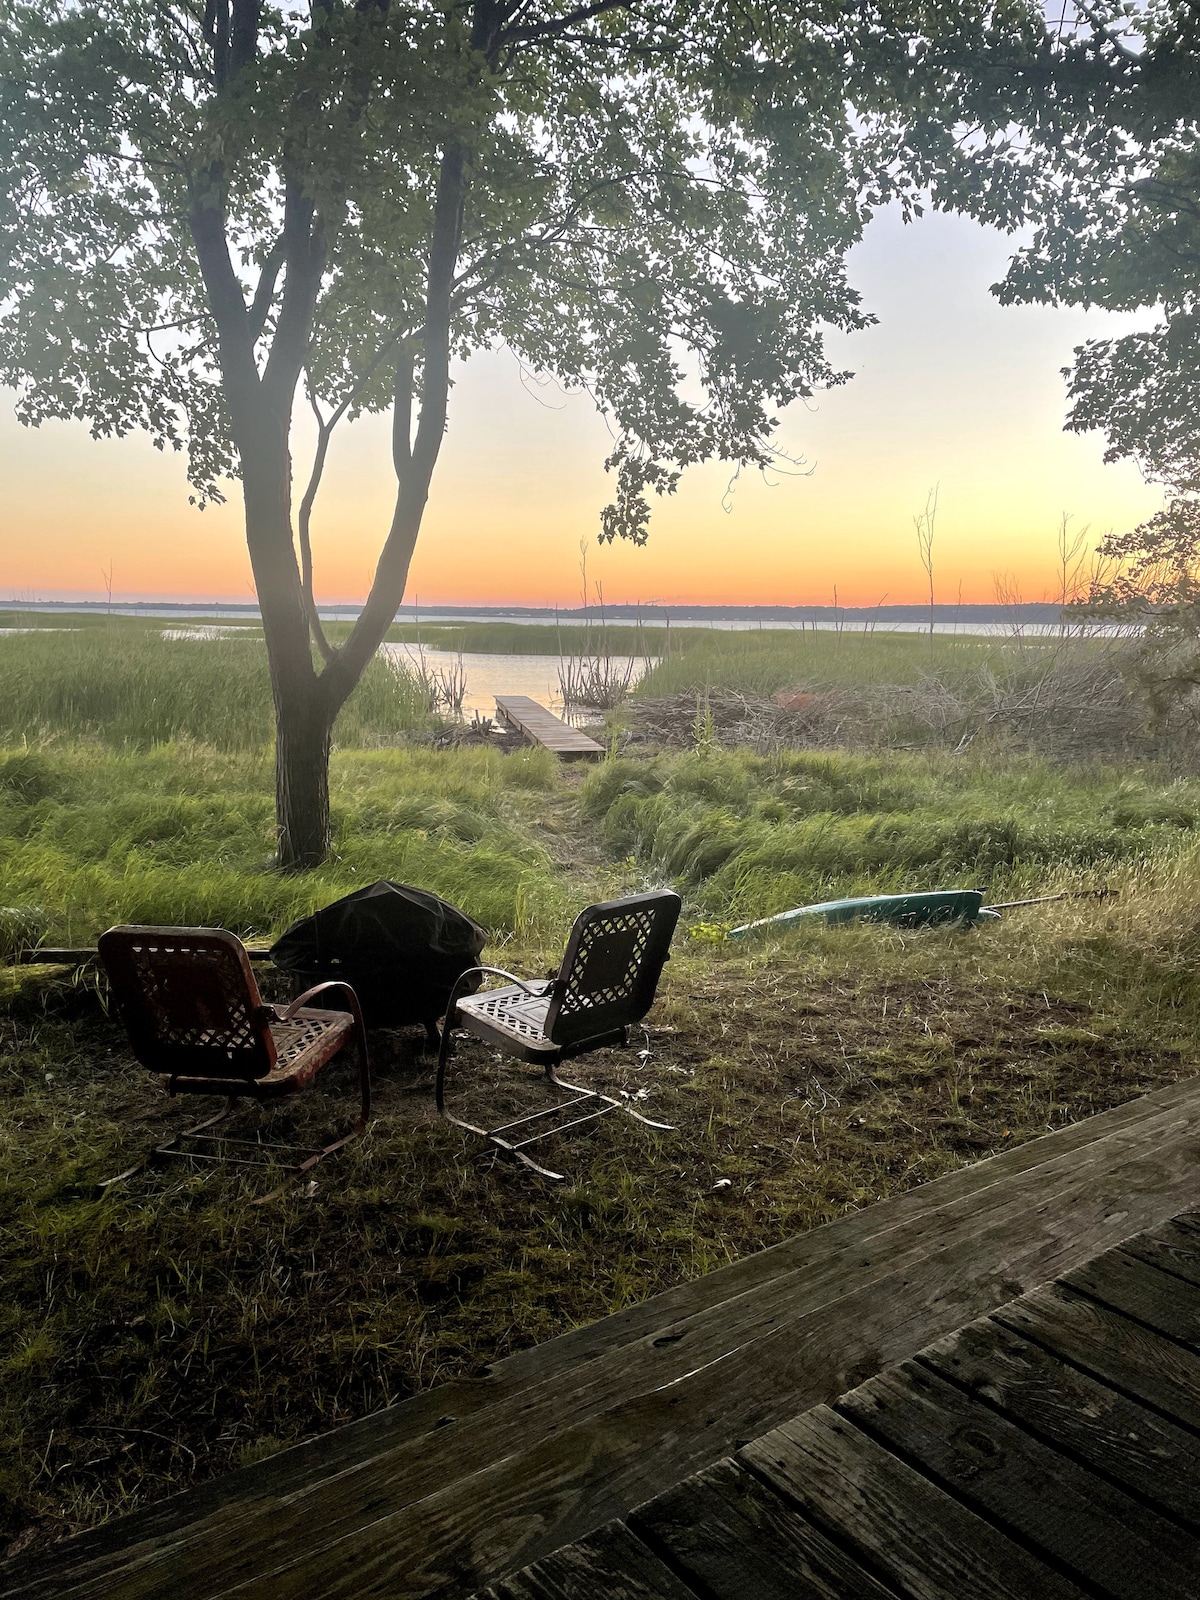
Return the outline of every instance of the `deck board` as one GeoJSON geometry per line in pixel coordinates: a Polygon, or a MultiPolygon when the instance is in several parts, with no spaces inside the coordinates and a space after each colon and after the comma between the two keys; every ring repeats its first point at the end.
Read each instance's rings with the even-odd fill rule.
{"type": "Polygon", "coordinates": [[[532,698],[520,695],[495,695],[495,701],[499,719],[534,743],[549,749],[564,759],[594,759],[604,756],[604,748],[589,736],[572,727],[532,698]]]}
{"type": "Polygon", "coordinates": [[[481,1600],[602,1600],[695,1600],[695,1591],[688,1586],[643,1545],[624,1525],[618,1522],[548,1557],[534,1567],[489,1589],[481,1600]]]}
{"type": "Polygon", "coordinates": [[[1176,1341],[1200,1350],[1200,1288],[1121,1250],[1112,1250],[1062,1277],[1065,1285],[1117,1310],[1176,1341]]]}
{"type": "Polygon", "coordinates": [[[912,1600],[1059,1600],[1080,1600],[1082,1590],[933,1482],[829,1408],[822,1405],[746,1447],[738,1457],[829,1531],[850,1551],[890,1575],[912,1600]]]}
{"type": "Polygon", "coordinates": [[[1075,1368],[1100,1379],[1110,1387],[1200,1432],[1200,1356],[1111,1308],[1073,1294],[1057,1285],[1028,1295],[996,1312],[994,1319],[1041,1346],[1075,1368]]]}
{"type": "Polygon", "coordinates": [[[1058,1565],[1118,1600],[1163,1600],[1166,1595],[1185,1595],[1200,1578],[1200,1540],[1102,1476],[1053,1449],[916,1363],[903,1363],[838,1401],[837,1411],[955,1495],[979,1515],[1027,1544],[1049,1564],[1058,1565]]]}
{"type": "Polygon", "coordinates": [[[1181,1219],[1129,1242],[1124,1246],[1128,1254],[1181,1278],[1193,1285],[1200,1286],[1200,1230],[1181,1219]]]}
{"type": "Polygon", "coordinates": [[[634,1529],[656,1548],[668,1553],[673,1565],[698,1592],[717,1600],[892,1600],[891,1593],[854,1558],[739,1463],[727,1460],[701,1473],[650,1503],[630,1520],[634,1529]]]}
{"type": "Polygon", "coordinates": [[[1043,1442],[1065,1452],[1188,1525],[1200,1531],[1200,1437],[1089,1375],[1075,1370],[1039,1346],[987,1318],[932,1346],[917,1359],[936,1373],[960,1385],[1043,1442]]]}
{"type": "MultiPolygon", "coordinates": [[[[1200,1233],[1171,1217],[1194,1198],[1200,1169],[1200,1083],[1171,1088],[839,1221],[498,1366],[484,1380],[454,1384],[279,1456],[1,1569],[9,1594],[28,1600],[142,1600],[169,1593],[172,1600],[288,1600],[462,1597],[523,1567],[547,1585],[561,1568],[538,1565],[655,1496],[990,1311],[1045,1352],[1070,1340],[1093,1378],[1124,1371],[1123,1394],[1190,1428],[1200,1411],[1200,1356],[1179,1343],[1179,1316],[1167,1303],[1175,1289],[1200,1304],[1200,1288],[1132,1254],[1168,1243],[1178,1264],[1200,1233]],[[1160,1332],[1095,1299],[1096,1254],[1146,1228],[1158,1231],[1132,1243],[1115,1283],[1128,1300],[1135,1266],[1148,1281],[1160,1332]],[[1033,1332],[1018,1326],[1022,1291],[1080,1271],[1093,1277],[1029,1304],[1033,1332]],[[1113,1338],[1114,1318],[1133,1338],[1113,1338]]],[[[910,1514],[928,1532],[931,1505],[990,1530],[994,1553],[1018,1548],[985,1518],[943,1492],[910,1514]]],[[[962,1592],[1000,1595],[1001,1554],[995,1555],[992,1589],[976,1575],[962,1592]]],[[[1153,1503],[1176,1521],[1191,1515],[1183,1502],[1153,1503]]],[[[1168,1450],[1174,1435],[1163,1425],[1146,1449],[1168,1450]]],[[[678,1552],[663,1571],[682,1572],[678,1552]]]]}

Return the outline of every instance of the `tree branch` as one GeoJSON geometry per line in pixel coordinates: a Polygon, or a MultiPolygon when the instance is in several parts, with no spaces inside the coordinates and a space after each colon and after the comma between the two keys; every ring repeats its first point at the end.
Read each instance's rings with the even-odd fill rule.
{"type": "Polygon", "coordinates": [[[212,50],[214,66],[213,79],[219,91],[227,81],[229,64],[229,29],[230,25],[229,0],[206,0],[202,26],[203,37],[212,50]]]}
{"type": "MultiPolygon", "coordinates": [[[[338,651],[325,634],[315,599],[311,542],[311,515],[322,479],[330,441],[335,428],[378,369],[387,355],[407,333],[396,332],[382,345],[367,368],[327,418],[322,415],[310,382],[308,389],[309,402],[318,425],[318,440],[309,480],[298,509],[298,538],[301,560],[301,578],[306,611],[313,640],[326,663],[332,662],[338,651]]],[[[408,355],[409,387],[411,391],[412,357],[408,355]]]]}
{"type": "Polygon", "coordinates": [[[315,600],[313,585],[313,567],[310,534],[311,513],[323,474],[330,436],[337,418],[325,419],[310,388],[308,398],[318,426],[318,440],[308,485],[300,503],[298,514],[298,533],[301,561],[301,578],[305,608],[312,638],[324,661],[329,664],[337,652],[325,634],[315,600]]]}
{"type": "Polygon", "coordinates": [[[527,42],[554,37],[578,25],[615,9],[628,9],[632,0],[596,0],[593,4],[580,7],[561,17],[547,22],[519,25],[505,29],[502,43],[527,42]]]}
{"type": "Polygon", "coordinates": [[[275,241],[263,262],[253,300],[248,313],[248,322],[251,339],[256,343],[262,334],[274,295],[278,276],[285,259],[285,244],[282,233],[275,241]]]}
{"type": "Polygon", "coordinates": [[[394,384],[392,442],[393,467],[398,481],[402,481],[412,463],[411,427],[412,421],[412,394],[414,370],[414,355],[410,346],[406,346],[397,360],[394,384]]]}
{"type": "Polygon", "coordinates": [[[262,0],[232,0],[232,24],[229,36],[229,77],[234,77],[255,59],[261,18],[262,0]]]}
{"type": "Polygon", "coordinates": [[[242,289],[231,260],[223,214],[213,205],[196,204],[189,214],[188,220],[210,307],[217,329],[220,357],[235,425],[258,392],[259,380],[253,356],[254,343],[249,334],[249,324],[242,289]]]}
{"type": "Polygon", "coordinates": [[[324,226],[312,200],[305,195],[300,177],[292,174],[285,183],[284,221],[282,238],[285,266],[284,291],[270,352],[263,374],[263,387],[278,406],[289,406],[308,356],[317,302],[326,261],[324,226]]]}
{"type": "Polygon", "coordinates": [[[1116,20],[1106,22],[1096,14],[1095,8],[1085,0],[1074,0],[1075,9],[1089,24],[1095,37],[1112,46],[1119,56],[1129,63],[1139,64],[1141,59],[1138,53],[1131,50],[1123,44],[1119,36],[1110,31],[1116,20]]]}
{"type": "Polygon", "coordinates": [[[448,404],[452,301],[467,186],[466,156],[461,146],[455,142],[443,150],[435,200],[426,285],[426,313],[422,336],[422,396],[416,436],[409,450],[404,450],[412,420],[406,413],[411,404],[410,352],[404,352],[397,364],[398,415],[393,420],[394,451],[398,470],[398,489],[391,525],[379,560],[371,590],[349,637],[322,676],[327,679],[331,705],[341,705],[386,635],[402,598],[433,472],[445,432],[448,404]]]}

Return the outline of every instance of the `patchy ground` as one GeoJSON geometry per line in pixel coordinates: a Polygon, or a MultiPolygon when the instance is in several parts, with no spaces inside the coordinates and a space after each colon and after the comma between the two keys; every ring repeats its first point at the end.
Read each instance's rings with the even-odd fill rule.
{"type": "MultiPolygon", "coordinates": [[[[433,1115],[430,1062],[416,1054],[417,1035],[375,1037],[376,1113],[370,1133],[277,1203],[251,1206],[270,1181],[239,1167],[197,1172],[181,1161],[150,1168],[98,1200],[94,1186],[198,1110],[163,1098],[89,988],[33,971],[8,990],[0,1017],[0,1271],[3,1275],[0,1493],[9,1552],[50,1539],[384,1405],[821,1222],[1196,1070],[1200,1044],[1189,930],[1151,938],[1146,911],[1064,907],[969,933],[900,934],[866,928],[817,931],[763,948],[685,944],[667,969],[660,1001],[629,1050],[582,1059],[572,1071],[675,1127],[656,1135],[615,1114],[547,1156],[570,1176],[557,1186],[505,1163],[433,1115]]],[[[536,1075],[468,1043],[454,1065],[455,1105],[483,1116],[534,1105],[542,1091],[536,1075]]],[[[353,1067],[335,1063],[315,1091],[272,1114],[271,1136],[308,1140],[343,1125],[354,1104],[353,1067]]],[[[504,963],[541,971],[548,952],[507,950],[504,963]]],[[[247,1109],[240,1130],[252,1134],[260,1114],[247,1109]]]]}

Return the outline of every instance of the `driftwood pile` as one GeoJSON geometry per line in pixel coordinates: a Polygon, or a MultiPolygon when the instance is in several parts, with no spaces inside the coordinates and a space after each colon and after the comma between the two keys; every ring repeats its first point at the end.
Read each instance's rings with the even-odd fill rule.
{"type": "Polygon", "coordinates": [[[768,697],[724,689],[681,693],[660,699],[631,699],[625,707],[630,744],[688,748],[696,744],[708,726],[717,743],[764,752],[785,748],[943,749],[962,754],[979,740],[994,740],[1064,759],[1166,757],[1195,748],[1196,719],[1183,715],[1166,727],[1149,728],[1145,704],[1126,681],[1114,654],[1100,651],[1088,658],[1063,652],[1041,672],[998,677],[986,669],[953,682],[928,673],[911,685],[876,685],[822,690],[803,686],[768,697]]]}

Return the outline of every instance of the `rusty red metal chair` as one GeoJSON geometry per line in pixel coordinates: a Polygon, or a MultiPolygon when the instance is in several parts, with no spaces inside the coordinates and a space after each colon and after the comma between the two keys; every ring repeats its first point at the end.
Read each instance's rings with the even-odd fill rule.
{"type": "Polygon", "coordinates": [[[174,1155],[257,1166],[268,1164],[271,1150],[289,1150],[307,1157],[288,1168],[296,1178],[364,1132],[370,1110],[370,1070],[365,1031],[357,998],[350,985],[336,980],[315,985],[282,1011],[263,1002],[245,948],[232,932],[213,929],[123,925],[108,930],[98,941],[98,952],[108,977],[115,1005],[139,1063],[158,1073],[168,1094],[225,1095],[226,1108],[153,1149],[143,1161],[100,1186],[122,1181],[156,1158],[174,1155]],[[333,1057],[350,1044],[357,1046],[361,1110],[351,1133],[317,1150],[215,1136],[207,1131],[228,1116],[242,1097],[266,1103],[305,1089],[333,1057]],[[269,1154],[267,1161],[187,1148],[190,1141],[252,1146],[269,1154]],[[336,991],[343,1004],[335,1009],[313,1008],[311,1000],[336,991]]]}
{"type": "Polygon", "coordinates": [[[669,1131],[670,1125],[642,1116],[621,1100],[561,1079],[556,1072],[559,1062],[597,1049],[627,1044],[629,1028],[650,1011],[680,912],[681,899],[671,891],[656,891],[593,905],[582,911],[575,924],[556,978],[529,983],[502,969],[483,965],[462,973],[452,993],[443,1024],[435,1088],[436,1108],[447,1121],[481,1137],[545,1177],[561,1181],[564,1175],[544,1166],[525,1153],[528,1146],[619,1109],[650,1128],[669,1131]],[[540,1065],[550,1085],[570,1093],[571,1098],[489,1129],[450,1114],[445,1103],[446,1072],[456,1026],[515,1058],[540,1065]],[[507,979],[507,987],[466,995],[462,990],[481,974],[507,979]],[[554,1120],[534,1130],[533,1123],[567,1113],[569,1121],[554,1120]],[[571,1114],[586,1102],[593,1102],[584,1115],[571,1114]]]}

